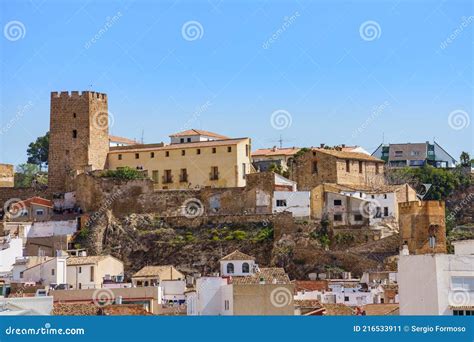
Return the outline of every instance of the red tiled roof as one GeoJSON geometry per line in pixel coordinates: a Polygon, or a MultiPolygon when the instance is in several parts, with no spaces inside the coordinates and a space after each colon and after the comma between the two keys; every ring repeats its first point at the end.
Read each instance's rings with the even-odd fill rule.
{"type": "Polygon", "coordinates": [[[138,142],[134,140],[123,137],[116,136],[110,135],[109,136],[109,141],[111,142],[115,142],[127,144],[132,145],[138,144],[138,142]]]}
{"type": "Polygon", "coordinates": [[[366,315],[371,316],[391,315],[396,314],[399,309],[399,304],[395,304],[387,303],[385,304],[368,304],[362,307],[366,311],[366,315]]]}
{"type": "Polygon", "coordinates": [[[220,259],[221,261],[224,260],[255,260],[255,258],[254,257],[241,252],[239,250],[235,250],[235,251],[227,255],[220,259]]]}
{"type": "Polygon", "coordinates": [[[190,130],[187,130],[170,135],[170,137],[190,136],[201,135],[206,136],[213,137],[217,139],[229,139],[228,137],[215,133],[203,130],[192,129],[188,129],[190,130]]]}
{"type": "Polygon", "coordinates": [[[384,161],[375,157],[362,153],[358,152],[355,152],[341,151],[333,149],[317,148],[313,148],[313,151],[315,151],[326,154],[331,155],[337,158],[344,159],[360,160],[377,162],[382,163],[384,163],[384,161]]]}
{"type": "Polygon", "coordinates": [[[33,204],[51,208],[53,208],[53,202],[49,200],[36,196],[26,199],[26,200],[15,203],[14,206],[27,207],[28,207],[33,204]]]}
{"type": "Polygon", "coordinates": [[[287,156],[291,156],[297,153],[300,149],[300,148],[293,147],[291,148],[269,148],[259,149],[253,152],[252,153],[252,157],[263,156],[278,156],[282,155],[287,156]]]}
{"type": "Polygon", "coordinates": [[[303,290],[310,291],[316,291],[329,290],[328,286],[328,282],[325,280],[296,280],[295,283],[295,291],[299,291],[303,290]]]}

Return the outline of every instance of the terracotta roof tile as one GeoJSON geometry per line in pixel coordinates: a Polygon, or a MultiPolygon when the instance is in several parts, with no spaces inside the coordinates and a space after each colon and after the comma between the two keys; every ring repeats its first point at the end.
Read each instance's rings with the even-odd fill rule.
{"type": "Polygon", "coordinates": [[[135,145],[139,143],[135,140],[129,139],[130,138],[121,137],[117,136],[109,135],[109,142],[115,142],[122,143],[130,145],[135,145]]]}
{"type": "Polygon", "coordinates": [[[184,275],[171,265],[163,265],[159,266],[146,266],[141,269],[132,276],[135,277],[154,277],[158,276],[160,280],[170,280],[183,279],[184,275]]]}
{"type": "Polygon", "coordinates": [[[294,148],[277,148],[257,149],[256,151],[252,152],[252,157],[265,156],[278,156],[282,155],[287,156],[291,156],[297,153],[300,149],[301,148],[292,147],[294,148]]]}
{"type": "Polygon", "coordinates": [[[293,283],[295,283],[295,291],[300,291],[304,290],[309,291],[316,291],[329,290],[328,286],[328,282],[325,280],[297,280],[293,283]]]}
{"type": "Polygon", "coordinates": [[[349,316],[353,315],[353,311],[350,307],[343,304],[322,304],[325,309],[325,315],[328,316],[349,316]]]}
{"type": "Polygon", "coordinates": [[[313,148],[313,151],[315,151],[326,154],[331,155],[337,158],[344,159],[360,160],[377,162],[381,163],[385,162],[382,160],[366,154],[358,152],[354,152],[340,151],[332,149],[317,148],[313,148]]]}
{"type": "Polygon", "coordinates": [[[212,137],[219,139],[229,139],[228,137],[212,132],[207,131],[203,130],[194,129],[191,129],[187,130],[170,135],[170,137],[190,136],[200,135],[212,137]]]}
{"type": "Polygon", "coordinates": [[[263,281],[267,284],[291,284],[290,280],[288,276],[283,268],[260,268],[260,271],[248,276],[240,276],[232,277],[232,283],[239,285],[253,285],[258,284],[263,281]]]}
{"type": "Polygon", "coordinates": [[[227,255],[220,259],[221,261],[238,260],[255,260],[255,258],[254,257],[241,252],[239,250],[235,250],[235,251],[227,255]]]}
{"type": "Polygon", "coordinates": [[[81,265],[94,264],[107,258],[110,255],[105,255],[101,256],[83,256],[85,257],[78,256],[80,257],[72,256],[68,258],[67,259],[67,266],[81,265]]]}
{"type": "Polygon", "coordinates": [[[26,200],[18,202],[13,204],[13,206],[24,206],[28,207],[33,204],[47,207],[53,208],[53,202],[47,199],[42,198],[37,196],[26,199],[26,200]]]}
{"type": "Polygon", "coordinates": [[[399,304],[392,304],[386,303],[388,304],[368,304],[362,307],[366,311],[366,315],[372,316],[376,316],[389,315],[397,314],[399,309],[399,304]]]}

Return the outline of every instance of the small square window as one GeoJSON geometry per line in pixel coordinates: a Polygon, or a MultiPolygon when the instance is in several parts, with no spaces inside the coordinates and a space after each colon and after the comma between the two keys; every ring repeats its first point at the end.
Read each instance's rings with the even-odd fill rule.
{"type": "Polygon", "coordinates": [[[276,200],[276,206],[279,207],[286,207],[287,205],[287,201],[283,199],[279,199],[281,200],[276,200]]]}
{"type": "Polygon", "coordinates": [[[187,138],[187,142],[191,142],[191,138],[187,138]]]}
{"type": "Polygon", "coordinates": [[[214,153],[216,153],[216,148],[212,148],[212,153],[216,154],[214,153]]]}
{"type": "Polygon", "coordinates": [[[228,146],[230,147],[227,147],[227,152],[231,152],[232,151],[232,147],[228,146]]]}
{"type": "Polygon", "coordinates": [[[150,153],[150,158],[154,158],[155,157],[155,153],[153,152],[150,153]]]}
{"type": "Polygon", "coordinates": [[[201,153],[201,149],[197,149],[196,152],[196,154],[200,155],[201,153]]]}
{"type": "Polygon", "coordinates": [[[139,159],[140,156],[139,153],[135,153],[135,159],[139,159]]]}
{"type": "Polygon", "coordinates": [[[185,156],[186,152],[185,150],[182,150],[181,153],[182,156],[185,156]]]}
{"type": "Polygon", "coordinates": [[[73,118],[76,118],[77,117],[76,113],[73,113],[73,118]]]}
{"type": "Polygon", "coordinates": [[[355,214],[354,216],[354,220],[357,221],[361,221],[363,220],[363,216],[360,214],[355,214]]]}
{"type": "Polygon", "coordinates": [[[334,217],[334,221],[336,221],[341,222],[342,220],[342,215],[338,214],[335,214],[334,217]]]}
{"type": "Polygon", "coordinates": [[[166,151],[165,154],[166,157],[169,157],[170,153],[169,155],[169,151],[166,151]]]}
{"type": "Polygon", "coordinates": [[[184,143],[184,138],[181,138],[180,141],[180,143],[184,143]]]}
{"type": "Polygon", "coordinates": [[[77,138],[77,130],[73,130],[72,132],[72,136],[73,138],[77,138]]]}
{"type": "Polygon", "coordinates": [[[118,160],[122,160],[122,154],[118,154],[118,160]]]}
{"type": "Polygon", "coordinates": [[[334,200],[334,205],[337,206],[341,206],[342,204],[342,200],[334,200]]]}

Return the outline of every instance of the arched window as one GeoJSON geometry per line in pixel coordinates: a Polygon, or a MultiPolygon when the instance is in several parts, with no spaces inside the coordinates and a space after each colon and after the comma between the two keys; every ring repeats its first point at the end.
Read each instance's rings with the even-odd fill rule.
{"type": "Polygon", "coordinates": [[[242,264],[242,273],[249,273],[249,264],[245,262],[245,263],[242,264]]]}
{"type": "Polygon", "coordinates": [[[229,274],[233,274],[234,272],[234,264],[232,263],[228,263],[227,266],[227,273],[229,274]]]}

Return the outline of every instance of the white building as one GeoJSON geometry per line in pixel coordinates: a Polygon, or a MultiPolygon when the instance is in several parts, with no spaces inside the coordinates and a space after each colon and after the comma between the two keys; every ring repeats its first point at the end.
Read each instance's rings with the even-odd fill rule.
{"type": "Polygon", "coordinates": [[[12,316],[47,315],[51,315],[53,308],[53,296],[41,296],[39,297],[16,297],[0,298],[0,316],[12,316]]]}
{"type": "Polygon", "coordinates": [[[273,213],[288,212],[292,213],[293,217],[303,218],[305,217],[310,218],[310,191],[295,191],[291,192],[287,191],[274,191],[273,201],[272,205],[272,209],[273,213]]]}
{"type": "Polygon", "coordinates": [[[57,257],[47,257],[47,259],[40,263],[30,267],[26,269],[19,274],[19,277],[22,282],[30,282],[41,283],[42,285],[61,284],[66,284],[67,282],[66,262],[67,256],[59,256],[57,257]]]}
{"type": "Polygon", "coordinates": [[[67,282],[71,289],[91,289],[102,288],[104,279],[108,279],[119,276],[123,276],[124,272],[123,262],[110,255],[104,255],[102,256],[80,256],[67,258],[67,282]]]}
{"type": "Polygon", "coordinates": [[[4,238],[3,242],[0,242],[0,275],[6,275],[12,271],[13,264],[15,263],[17,258],[23,257],[23,240],[20,238],[10,238],[10,235],[4,238]]]}
{"type": "Polygon", "coordinates": [[[186,293],[187,315],[217,315],[231,315],[233,311],[233,303],[232,286],[229,282],[229,278],[215,277],[201,277],[196,279],[195,290],[186,293]]]}
{"type": "Polygon", "coordinates": [[[455,248],[455,255],[445,254],[401,255],[398,264],[398,275],[400,310],[400,315],[474,315],[474,240],[452,242],[455,248]]]}

